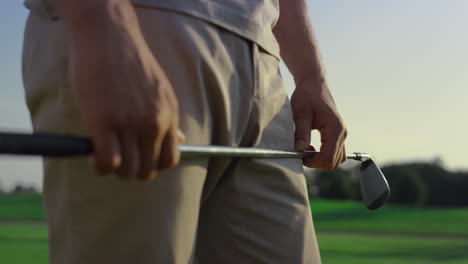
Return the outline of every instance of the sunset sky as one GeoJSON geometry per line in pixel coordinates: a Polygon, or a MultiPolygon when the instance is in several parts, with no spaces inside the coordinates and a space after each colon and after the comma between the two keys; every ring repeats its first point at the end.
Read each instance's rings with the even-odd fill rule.
{"type": "MultiPolygon", "coordinates": [[[[364,0],[309,0],[310,12],[326,69],[329,85],[332,90],[341,113],[349,129],[349,137],[346,150],[371,153],[380,164],[441,158],[448,169],[468,169],[468,155],[466,139],[468,132],[468,0],[398,0],[386,1],[364,0]]],[[[0,10],[0,60],[1,95],[0,100],[0,130],[30,130],[29,118],[24,104],[20,65],[22,37],[27,10],[22,7],[21,1],[5,1],[0,10]]],[[[2,157],[0,161],[0,185],[9,187],[18,182],[30,183],[40,187],[41,171],[39,159],[32,158],[2,157]]],[[[295,88],[292,79],[283,66],[284,78],[289,92],[295,88]]],[[[314,145],[320,140],[315,136],[314,145]]]]}

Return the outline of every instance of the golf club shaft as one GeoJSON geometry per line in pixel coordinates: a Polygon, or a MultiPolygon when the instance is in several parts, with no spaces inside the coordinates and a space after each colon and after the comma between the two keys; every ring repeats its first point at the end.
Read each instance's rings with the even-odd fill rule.
{"type": "MultiPolygon", "coordinates": [[[[247,157],[270,158],[296,158],[311,157],[319,152],[313,151],[303,151],[305,152],[279,150],[260,148],[229,147],[223,146],[210,146],[188,145],[179,145],[179,149],[183,157],[217,156],[238,157],[247,157]]],[[[359,160],[364,159],[371,159],[370,155],[363,153],[357,153],[347,153],[347,159],[359,160]]]]}
{"type": "MultiPolygon", "coordinates": [[[[93,145],[91,139],[85,137],[38,133],[32,134],[6,133],[0,131],[0,154],[23,155],[36,155],[54,157],[89,155],[93,153],[93,145]]],[[[195,158],[217,156],[226,157],[269,158],[300,158],[312,156],[319,152],[309,151],[302,152],[266,149],[262,148],[246,148],[218,146],[178,145],[183,158],[195,158]]],[[[360,170],[360,184],[364,202],[368,209],[376,209],[383,205],[388,199],[390,194],[390,190],[387,182],[383,174],[369,155],[362,153],[348,153],[347,158],[361,161],[360,170]]]]}
{"type": "MultiPolygon", "coordinates": [[[[0,132],[0,154],[27,155],[58,156],[67,156],[88,155],[93,152],[92,142],[89,138],[83,137],[40,133],[32,134],[10,133],[0,132]]],[[[183,158],[196,157],[218,156],[233,157],[281,158],[299,158],[312,156],[318,153],[314,151],[306,151],[302,152],[294,151],[274,150],[270,149],[218,146],[184,145],[179,145],[179,149],[183,158]]],[[[371,159],[368,154],[355,152],[347,154],[347,158],[356,160],[371,159]]]]}

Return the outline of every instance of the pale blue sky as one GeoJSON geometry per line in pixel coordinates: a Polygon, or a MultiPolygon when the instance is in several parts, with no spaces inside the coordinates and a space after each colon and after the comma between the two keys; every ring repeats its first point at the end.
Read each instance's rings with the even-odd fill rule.
{"type": "MultiPolygon", "coordinates": [[[[309,2],[313,22],[317,35],[330,86],[350,132],[347,147],[348,151],[361,151],[371,153],[382,164],[412,160],[429,160],[437,156],[442,158],[450,169],[468,169],[468,154],[465,136],[468,132],[467,101],[468,95],[468,0],[398,0],[386,1],[364,0],[314,0],[309,2]]],[[[27,13],[20,0],[3,2],[0,11],[0,33],[2,37],[0,47],[0,78],[2,82],[0,104],[0,129],[30,130],[29,120],[23,98],[20,63],[22,35],[27,13]]],[[[9,187],[15,182],[26,182],[40,186],[41,172],[39,159],[2,157],[0,161],[0,184],[9,187]]],[[[291,76],[286,73],[284,75],[289,92],[294,88],[291,76]]]]}
{"type": "Polygon", "coordinates": [[[411,0],[374,1],[372,0],[311,1],[310,7],[319,42],[328,74],[328,79],[342,114],[349,127],[350,133],[347,149],[365,151],[371,153],[381,162],[386,162],[410,159],[430,159],[439,155],[450,168],[468,168],[466,141],[464,136],[468,134],[468,107],[465,102],[468,97],[468,35],[468,1],[458,0],[411,0]]]}

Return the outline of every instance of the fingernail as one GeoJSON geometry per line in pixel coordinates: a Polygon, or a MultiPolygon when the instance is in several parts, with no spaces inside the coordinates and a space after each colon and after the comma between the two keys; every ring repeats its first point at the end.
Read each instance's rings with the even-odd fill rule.
{"type": "Polygon", "coordinates": [[[112,165],[113,169],[118,169],[121,165],[121,156],[116,154],[117,155],[113,155],[112,160],[112,165]]]}

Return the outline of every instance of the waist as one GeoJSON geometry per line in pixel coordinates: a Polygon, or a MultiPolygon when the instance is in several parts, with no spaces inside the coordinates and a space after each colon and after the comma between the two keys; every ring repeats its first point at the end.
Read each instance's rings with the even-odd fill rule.
{"type": "MultiPolygon", "coordinates": [[[[196,1],[178,0],[132,0],[135,6],[141,8],[157,8],[192,16],[218,26],[256,43],[267,52],[279,59],[279,46],[274,35],[272,30],[279,16],[279,9],[277,0],[227,0],[223,1],[217,0],[200,0],[196,1]]],[[[25,0],[24,5],[33,12],[50,19],[60,19],[52,6],[48,2],[51,0],[25,0]]]]}

